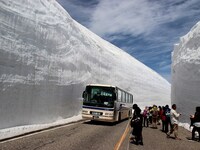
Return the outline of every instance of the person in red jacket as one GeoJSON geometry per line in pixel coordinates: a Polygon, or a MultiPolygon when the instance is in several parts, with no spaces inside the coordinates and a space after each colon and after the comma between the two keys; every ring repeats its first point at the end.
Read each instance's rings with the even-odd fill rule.
{"type": "Polygon", "coordinates": [[[160,113],[162,124],[162,130],[161,128],[162,132],[165,132],[166,119],[165,112],[165,107],[163,105],[160,111],[160,113]]]}

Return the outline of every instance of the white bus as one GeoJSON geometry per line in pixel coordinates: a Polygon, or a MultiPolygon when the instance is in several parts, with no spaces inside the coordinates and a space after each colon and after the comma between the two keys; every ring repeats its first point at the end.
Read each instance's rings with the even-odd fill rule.
{"type": "Polygon", "coordinates": [[[86,87],[82,97],[83,97],[82,116],[83,118],[91,120],[96,120],[110,122],[114,122],[119,121],[126,118],[129,118],[132,114],[133,95],[121,89],[116,86],[109,85],[91,84],[90,84],[86,86],[86,87]]]}

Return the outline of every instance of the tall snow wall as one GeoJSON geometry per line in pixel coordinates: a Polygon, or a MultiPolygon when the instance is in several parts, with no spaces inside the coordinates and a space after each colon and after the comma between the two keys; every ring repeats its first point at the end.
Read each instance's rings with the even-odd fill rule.
{"type": "Polygon", "coordinates": [[[107,42],[96,35],[72,19],[66,11],[54,0],[19,0],[15,1],[9,0],[1,0],[0,3],[0,92],[0,129],[16,126],[52,122],[58,119],[67,118],[80,113],[81,108],[82,92],[86,84],[91,83],[110,84],[118,86],[134,94],[134,100],[136,103],[145,102],[147,105],[152,104],[163,104],[170,103],[170,84],[158,74],[138,61],[122,50],[107,42]]]}
{"type": "Polygon", "coordinates": [[[176,103],[177,105],[177,109],[183,114],[180,118],[182,122],[190,123],[190,114],[194,114],[196,106],[200,106],[200,22],[198,22],[186,35],[180,38],[180,42],[174,46],[174,50],[172,54],[172,87],[171,91],[172,103],[176,103]]]}

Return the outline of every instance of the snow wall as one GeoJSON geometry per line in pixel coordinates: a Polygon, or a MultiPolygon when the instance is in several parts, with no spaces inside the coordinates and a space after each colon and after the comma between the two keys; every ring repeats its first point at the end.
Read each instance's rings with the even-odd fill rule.
{"type": "Polygon", "coordinates": [[[157,104],[163,104],[170,103],[170,92],[171,88],[169,83],[154,71],[147,67],[125,52],[104,40],[99,37],[72,19],[66,11],[54,0],[19,0],[15,1],[9,0],[1,0],[0,3],[0,92],[0,129],[17,126],[53,122],[59,119],[71,117],[80,113],[82,102],[81,94],[86,84],[91,83],[110,84],[118,86],[134,94],[135,103],[148,105],[157,104]]]}
{"type": "Polygon", "coordinates": [[[176,103],[178,111],[182,113],[182,115],[180,118],[181,121],[186,123],[190,123],[190,114],[194,114],[196,106],[200,106],[200,22],[198,22],[191,30],[189,33],[184,36],[180,38],[180,42],[174,46],[174,50],[172,54],[172,87],[171,91],[172,103],[176,103]]]}

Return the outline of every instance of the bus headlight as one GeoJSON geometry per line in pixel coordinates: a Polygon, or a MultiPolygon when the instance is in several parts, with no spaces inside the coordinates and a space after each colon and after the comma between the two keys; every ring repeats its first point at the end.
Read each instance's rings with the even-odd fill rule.
{"type": "Polygon", "coordinates": [[[84,110],[82,110],[82,114],[88,114],[88,111],[84,110]]]}

